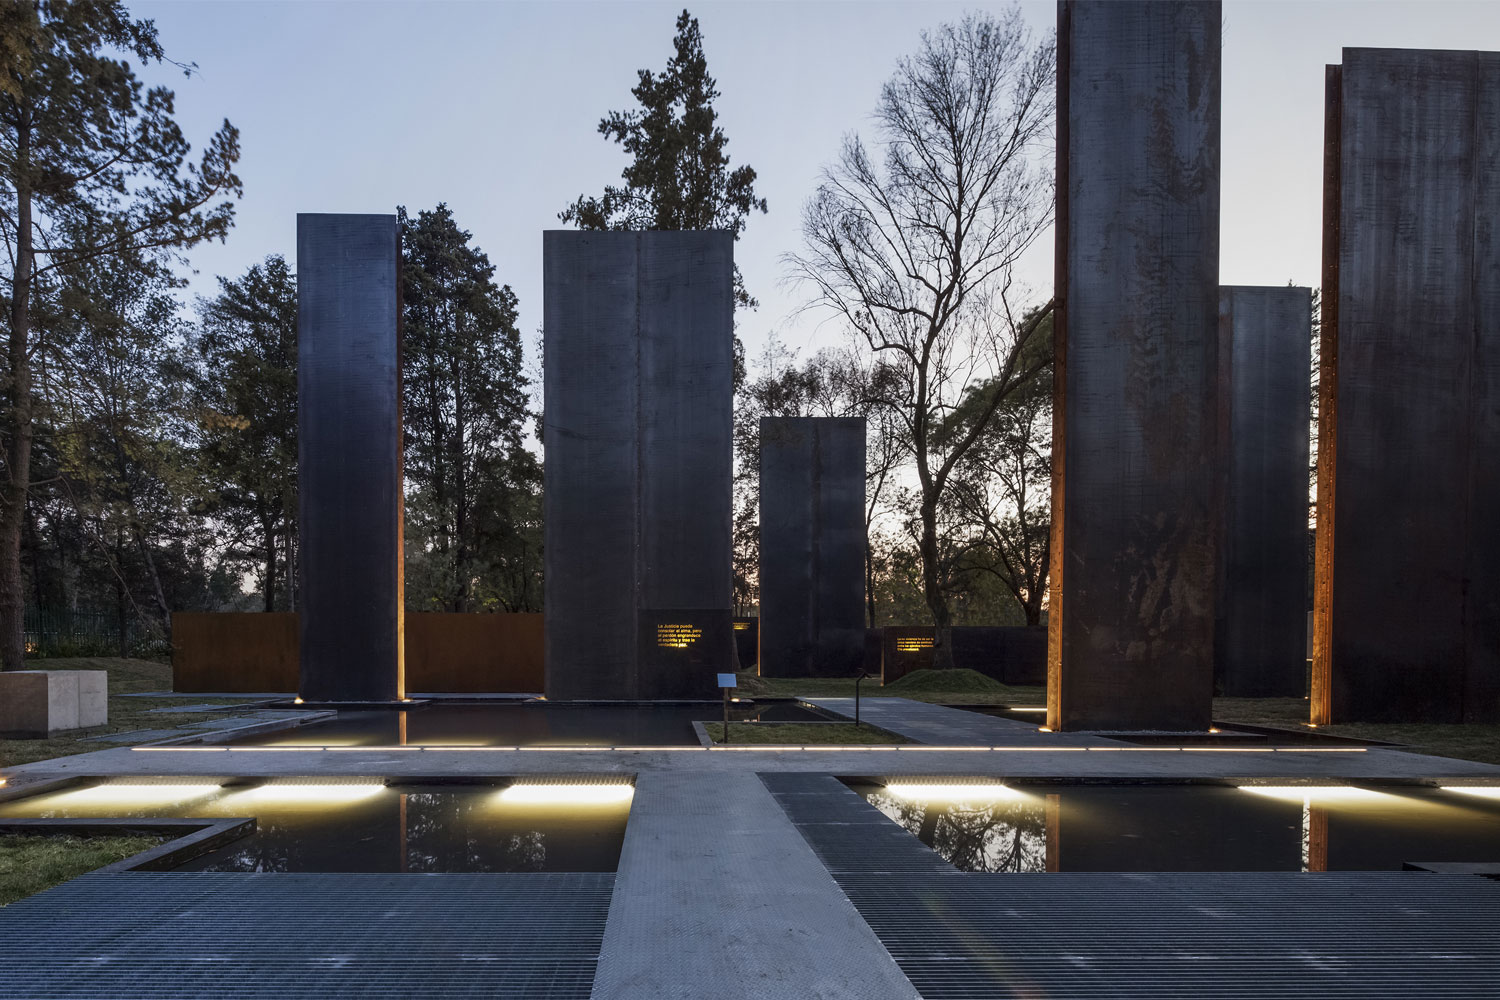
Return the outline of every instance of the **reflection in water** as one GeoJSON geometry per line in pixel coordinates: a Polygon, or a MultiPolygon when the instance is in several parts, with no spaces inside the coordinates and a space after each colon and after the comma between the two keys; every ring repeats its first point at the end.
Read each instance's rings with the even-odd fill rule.
{"type": "Polygon", "coordinates": [[[504,801],[493,786],[408,785],[391,787],[370,781],[268,782],[249,787],[174,783],[100,785],[0,803],[0,817],[256,817],[256,832],[182,865],[182,870],[282,872],[596,872],[616,869],[630,806],[628,797],[592,804],[581,810],[575,802],[529,804],[504,801]]]}
{"type": "Polygon", "coordinates": [[[960,869],[977,872],[1355,871],[1400,869],[1405,861],[1492,863],[1500,861],[1500,801],[1429,789],[1404,788],[1397,791],[1297,787],[1297,794],[1248,795],[1238,788],[1215,786],[1080,785],[1049,788],[1044,796],[1013,788],[1022,798],[958,801],[904,798],[876,785],[855,785],[867,801],[960,869]]]}
{"type": "MultiPolygon", "coordinates": [[[[606,746],[698,745],[692,722],[719,720],[722,710],[718,703],[639,705],[575,705],[536,702],[495,704],[436,704],[413,710],[340,711],[336,719],[235,741],[232,745],[345,747],[405,745],[476,746],[606,746]]],[[[733,704],[730,721],[826,721],[824,717],[791,703],[733,704]]]]}
{"type": "Polygon", "coordinates": [[[865,796],[869,802],[961,870],[980,872],[1034,872],[1047,870],[1046,811],[1042,798],[1008,795],[998,798],[920,800],[873,790],[865,796]]]}

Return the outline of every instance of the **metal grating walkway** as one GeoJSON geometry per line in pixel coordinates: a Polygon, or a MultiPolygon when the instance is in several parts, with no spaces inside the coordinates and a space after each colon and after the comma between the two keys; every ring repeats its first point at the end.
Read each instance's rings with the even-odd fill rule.
{"type": "Polygon", "coordinates": [[[970,874],[955,870],[830,775],[766,774],[761,777],[925,1000],[970,1000],[1023,996],[1058,998],[1372,998],[1376,997],[1495,998],[1500,992],[1500,883],[1475,876],[1401,872],[1336,873],[970,874]],[[900,835],[876,834],[877,820],[900,835]]]}
{"type": "Polygon", "coordinates": [[[300,874],[278,873],[121,873],[88,875],[0,909],[0,939],[6,943],[0,998],[34,1000],[161,1000],[346,997],[353,998],[419,997],[441,1000],[458,997],[585,998],[590,995],[615,874],[300,874]]]}

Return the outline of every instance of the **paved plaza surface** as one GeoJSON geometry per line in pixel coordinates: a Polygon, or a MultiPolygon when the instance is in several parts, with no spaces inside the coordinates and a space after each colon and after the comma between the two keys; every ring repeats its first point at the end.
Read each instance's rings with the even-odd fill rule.
{"type": "MultiPolygon", "coordinates": [[[[864,699],[861,717],[924,743],[898,748],[421,749],[416,747],[111,749],[9,769],[11,787],[59,777],[133,776],[473,778],[552,774],[633,775],[637,784],[617,873],[611,876],[343,875],[103,874],[88,876],[0,911],[0,934],[27,959],[0,979],[0,997],[372,996],[430,996],[800,998],[1233,995],[1240,996],[1491,996],[1500,973],[1500,883],[1480,877],[1413,872],[990,875],[959,872],[832,777],[924,776],[1137,781],[1500,784],[1500,767],[1376,748],[1319,747],[1210,749],[1138,746],[896,699],[864,699]],[[535,891],[569,877],[582,881],[564,891],[535,891]]],[[[845,711],[838,699],[815,699],[824,708],[845,711]]]]}

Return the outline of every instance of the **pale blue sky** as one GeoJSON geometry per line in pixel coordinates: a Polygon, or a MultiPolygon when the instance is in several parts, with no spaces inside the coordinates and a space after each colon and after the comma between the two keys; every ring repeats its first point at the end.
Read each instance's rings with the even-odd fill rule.
{"type": "MultiPolygon", "coordinates": [[[[212,291],[214,274],[235,275],[273,251],[294,257],[297,212],[392,212],[399,202],[414,211],[446,200],[520,297],[522,329],[529,342],[541,319],[541,230],[560,226],[554,215],[580,193],[596,193],[616,179],[626,160],[594,130],[607,110],[630,108],[637,69],[665,66],[679,2],[272,2],[268,0],[155,0],[128,4],[135,15],[155,19],[169,57],[201,67],[194,79],[160,73],[177,90],[179,117],[196,146],[227,116],[242,130],[244,195],[229,242],[194,251],[195,291],[212,291]]],[[[763,302],[739,327],[753,358],[773,328],[793,347],[836,339],[836,331],[796,312],[803,293],[782,283],[781,254],[799,248],[799,211],[846,130],[868,131],[868,116],[896,60],[916,47],[920,31],[983,5],[929,2],[695,2],[709,64],[723,94],[717,105],[733,162],[754,165],[771,214],[753,218],[736,251],[747,285],[763,302]]],[[[1221,278],[1225,284],[1318,283],[1323,70],[1347,45],[1500,50],[1500,3],[1232,0],[1225,2],[1221,278]]],[[[1021,275],[1041,302],[1050,293],[1051,237],[1036,246],[1021,275]]],[[[1022,12],[1038,34],[1054,27],[1054,3],[1026,2],[1022,12]]]]}

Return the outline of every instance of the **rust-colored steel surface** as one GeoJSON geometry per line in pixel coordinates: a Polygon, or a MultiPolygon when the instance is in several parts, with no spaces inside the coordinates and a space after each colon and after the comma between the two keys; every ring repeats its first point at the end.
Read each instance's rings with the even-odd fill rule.
{"type": "Polygon", "coordinates": [[[1335,476],[1337,448],[1337,423],[1339,227],[1340,223],[1342,65],[1327,65],[1325,72],[1325,113],[1322,257],[1318,400],[1318,441],[1312,667],[1310,682],[1310,721],[1317,725],[1329,724],[1331,713],[1331,630],[1335,476]]]}
{"type": "Polygon", "coordinates": [[[177,613],[172,615],[172,649],[173,689],[178,692],[268,693],[296,692],[298,684],[298,614],[290,612],[250,613],[177,613]]]}
{"type": "Polygon", "coordinates": [[[542,613],[437,613],[425,612],[406,615],[406,665],[408,690],[421,693],[541,693],[544,686],[544,638],[542,613]]]}
{"type": "MultiPolygon", "coordinates": [[[[540,693],[543,689],[543,616],[538,613],[410,613],[405,616],[405,659],[409,690],[424,693],[540,693]]],[[[177,613],[173,615],[173,689],[180,692],[266,693],[297,691],[298,674],[298,613],[177,613]]]]}

